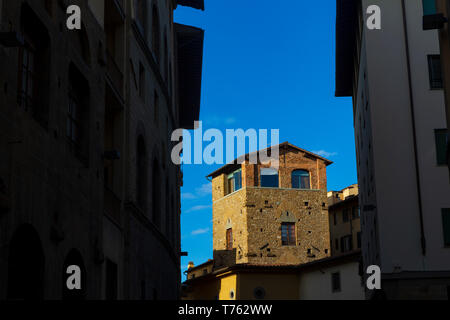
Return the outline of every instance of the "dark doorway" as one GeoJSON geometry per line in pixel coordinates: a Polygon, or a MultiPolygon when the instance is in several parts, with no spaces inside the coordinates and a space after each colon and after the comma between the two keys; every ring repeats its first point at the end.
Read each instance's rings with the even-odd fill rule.
{"type": "Polygon", "coordinates": [[[43,288],[44,267],[45,261],[44,254],[39,236],[35,229],[29,224],[21,226],[17,229],[12,238],[10,243],[8,263],[8,283],[7,298],[13,300],[39,300],[43,299],[43,288]]]}

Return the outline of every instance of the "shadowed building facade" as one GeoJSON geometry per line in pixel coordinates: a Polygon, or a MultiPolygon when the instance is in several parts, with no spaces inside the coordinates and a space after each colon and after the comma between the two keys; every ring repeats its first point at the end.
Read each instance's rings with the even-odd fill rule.
{"type": "Polygon", "coordinates": [[[446,150],[446,120],[438,31],[423,29],[423,17],[428,13],[430,0],[397,0],[393,1],[373,0],[338,0],[336,26],[336,97],[353,97],[353,115],[358,174],[359,200],[362,236],[361,247],[364,269],[371,265],[378,265],[382,271],[381,290],[367,292],[367,298],[410,299],[448,298],[450,281],[450,187],[445,158],[446,150]],[[367,7],[377,5],[381,10],[381,30],[371,30],[366,27],[367,7]]]}
{"type": "Polygon", "coordinates": [[[152,0],[40,1],[7,1],[0,1],[0,202],[0,299],[177,299],[179,295],[180,271],[180,201],[179,188],[182,183],[180,167],[173,164],[170,157],[172,131],[178,128],[191,128],[199,115],[203,36],[203,30],[173,23],[173,11],[179,3],[203,9],[203,1],[152,0]],[[72,4],[80,5],[82,15],[82,30],[69,31],[66,27],[66,7],[72,4]],[[81,268],[82,290],[70,291],[65,287],[66,271],[71,264],[81,268]]]}

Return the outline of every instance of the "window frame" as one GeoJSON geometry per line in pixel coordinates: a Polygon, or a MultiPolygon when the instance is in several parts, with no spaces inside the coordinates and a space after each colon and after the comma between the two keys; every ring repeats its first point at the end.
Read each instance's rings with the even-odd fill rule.
{"type": "Polygon", "coordinates": [[[280,188],[280,182],[279,171],[273,168],[260,168],[259,172],[260,174],[260,184],[259,182],[260,187],[265,188],[280,188]],[[276,186],[264,186],[263,183],[263,177],[268,176],[275,176],[275,174],[263,174],[264,169],[266,171],[272,170],[270,171],[275,172],[276,172],[276,178],[277,176],[276,183],[277,181],[276,186]]]}
{"type": "Polygon", "coordinates": [[[281,225],[281,245],[284,246],[295,246],[297,245],[296,240],[296,227],[295,222],[282,222],[281,225]]]}
{"type": "Polygon", "coordinates": [[[448,136],[447,129],[435,129],[434,132],[435,141],[436,155],[436,162],[437,166],[447,166],[447,152],[448,140],[447,142],[448,136]],[[438,139],[443,139],[442,143],[444,144],[442,146],[440,145],[441,141],[438,139]],[[440,148],[443,147],[443,150],[440,148]]]}
{"type": "Polygon", "coordinates": [[[302,169],[296,169],[291,172],[291,188],[294,189],[306,190],[310,190],[312,189],[311,184],[311,175],[309,171],[302,169]],[[303,185],[303,181],[304,182],[302,178],[306,177],[307,176],[308,177],[307,182],[308,180],[308,185],[303,185]],[[294,177],[298,178],[298,187],[294,186],[294,177]],[[299,175],[294,175],[297,173],[303,173],[299,175]]]}
{"type": "Polygon", "coordinates": [[[230,251],[233,250],[233,233],[232,228],[228,228],[226,231],[226,250],[230,251]]]}
{"type": "Polygon", "coordinates": [[[431,54],[427,55],[428,64],[429,82],[430,90],[443,90],[443,82],[442,65],[441,58],[440,54],[431,54]],[[439,64],[439,76],[438,78],[433,69],[437,67],[434,64],[437,60],[439,64]]]}
{"type": "Polygon", "coordinates": [[[241,168],[227,175],[226,180],[226,195],[233,193],[242,189],[242,170],[241,168]],[[238,182],[236,181],[236,177],[240,177],[239,178],[238,182]]]}

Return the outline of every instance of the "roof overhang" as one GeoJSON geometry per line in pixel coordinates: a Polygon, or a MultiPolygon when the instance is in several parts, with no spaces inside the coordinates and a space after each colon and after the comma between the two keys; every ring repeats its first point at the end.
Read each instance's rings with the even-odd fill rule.
{"type": "Polygon", "coordinates": [[[178,82],[178,92],[180,108],[180,127],[187,129],[194,129],[194,122],[198,120],[200,112],[201,92],[203,57],[204,30],[180,24],[175,24],[175,28],[177,44],[178,82]]]}
{"type": "Polygon", "coordinates": [[[176,0],[176,1],[178,5],[190,7],[195,9],[204,10],[204,0],[176,0]]]}
{"type": "Polygon", "coordinates": [[[358,6],[357,4],[358,0],[337,0],[336,5],[337,5],[336,10],[337,14],[336,19],[336,86],[335,97],[345,97],[352,96],[353,86],[354,58],[354,52],[356,44],[356,28],[358,16],[357,11],[358,6]]]}
{"type": "MultiPolygon", "coordinates": [[[[271,147],[264,149],[243,155],[229,163],[216,170],[207,176],[207,178],[214,178],[221,174],[231,172],[239,168],[240,164],[248,160],[250,155],[263,151],[267,150],[268,151],[271,147]]],[[[273,147],[277,147],[280,149],[284,148],[286,149],[291,148],[301,152],[305,153],[305,155],[313,159],[318,159],[324,162],[326,166],[333,164],[333,162],[327,159],[316,154],[306,150],[298,147],[286,141],[273,147]]]]}

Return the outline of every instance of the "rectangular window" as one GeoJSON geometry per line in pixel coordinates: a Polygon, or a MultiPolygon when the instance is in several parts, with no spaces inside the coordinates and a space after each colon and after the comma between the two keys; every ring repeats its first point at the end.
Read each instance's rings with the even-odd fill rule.
{"type": "Polygon", "coordinates": [[[440,55],[428,55],[429,73],[430,89],[442,89],[443,87],[443,80],[442,75],[441,64],[440,55]]]}
{"type": "Polygon", "coordinates": [[[36,80],[35,65],[35,51],[34,47],[31,43],[31,41],[26,38],[26,43],[24,47],[20,49],[21,56],[20,54],[21,62],[19,76],[21,80],[19,83],[19,101],[22,107],[26,110],[32,109],[34,105],[35,101],[36,94],[35,87],[36,80]]]}
{"type": "Polygon", "coordinates": [[[353,249],[352,244],[352,235],[348,235],[341,238],[341,252],[348,252],[352,250],[353,249]]]}
{"type": "Polygon", "coordinates": [[[436,155],[437,159],[437,164],[440,165],[446,165],[447,163],[447,130],[445,129],[436,129],[435,132],[436,155]]]}
{"type": "Polygon", "coordinates": [[[67,136],[72,145],[75,152],[80,152],[80,108],[79,104],[73,96],[69,96],[68,110],[67,117],[67,136]]]}
{"type": "Polygon", "coordinates": [[[450,208],[446,208],[442,209],[442,221],[443,231],[444,245],[446,246],[450,246],[450,208]]]}
{"type": "Polygon", "coordinates": [[[341,290],[341,284],[340,273],[338,272],[331,274],[332,286],[332,292],[340,292],[341,290]]]}
{"type": "Polygon", "coordinates": [[[279,184],[278,171],[274,169],[270,168],[262,168],[261,171],[261,187],[267,187],[278,188],[279,184]]]}
{"type": "Polygon", "coordinates": [[[296,245],[295,228],[295,223],[282,223],[281,227],[282,243],[283,246],[294,246],[296,245]]]}
{"type": "Polygon", "coordinates": [[[348,222],[349,220],[349,211],[346,207],[345,210],[344,208],[342,212],[343,218],[343,222],[348,222]]]}
{"type": "Polygon", "coordinates": [[[334,225],[337,225],[337,215],[335,211],[333,214],[333,221],[334,225]]]}
{"type": "Polygon", "coordinates": [[[352,207],[352,219],[354,220],[358,218],[357,212],[358,208],[356,207],[352,207]]]}
{"type": "Polygon", "coordinates": [[[336,251],[339,251],[339,240],[337,239],[335,239],[335,247],[336,251]]]}
{"type": "Polygon", "coordinates": [[[229,194],[239,190],[242,189],[242,170],[240,169],[228,175],[227,180],[227,194],[229,194]]]}
{"type": "Polygon", "coordinates": [[[227,229],[226,234],[226,249],[228,250],[232,250],[233,248],[233,240],[232,229],[230,228],[231,229],[227,229]]]}

